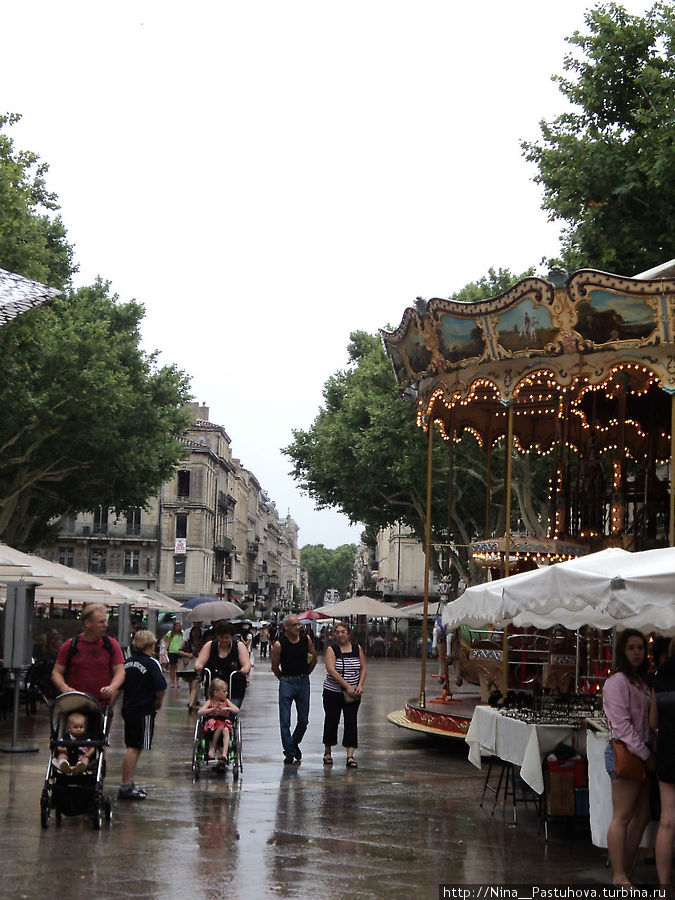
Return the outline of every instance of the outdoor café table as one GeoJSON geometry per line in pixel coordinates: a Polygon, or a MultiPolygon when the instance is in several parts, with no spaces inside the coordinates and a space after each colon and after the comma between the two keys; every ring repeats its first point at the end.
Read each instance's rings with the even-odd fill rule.
{"type": "Polygon", "coordinates": [[[585,730],[571,725],[545,725],[531,724],[518,719],[502,715],[499,711],[487,706],[476,706],[465,740],[469,746],[468,760],[481,769],[482,756],[494,756],[521,767],[520,776],[538,795],[544,792],[542,761],[559,743],[571,740],[580,752],[585,749],[585,730]]]}

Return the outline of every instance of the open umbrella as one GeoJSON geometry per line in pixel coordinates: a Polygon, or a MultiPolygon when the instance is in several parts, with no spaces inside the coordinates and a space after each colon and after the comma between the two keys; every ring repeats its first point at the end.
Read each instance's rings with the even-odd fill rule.
{"type": "Polygon", "coordinates": [[[314,620],[327,619],[331,618],[331,617],[314,609],[308,609],[298,615],[298,620],[301,622],[305,622],[314,620]]]}
{"type": "Polygon", "coordinates": [[[183,609],[190,610],[201,604],[208,602],[213,602],[218,600],[219,598],[200,595],[192,598],[186,601],[182,605],[183,609]]]}
{"type": "MultiPolygon", "coordinates": [[[[230,601],[224,600],[213,600],[208,598],[190,610],[186,618],[186,623],[209,621],[213,622],[218,620],[239,618],[243,613],[240,607],[230,601]]],[[[187,608],[187,604],[183,604],[183,609],[187,608]]]]}

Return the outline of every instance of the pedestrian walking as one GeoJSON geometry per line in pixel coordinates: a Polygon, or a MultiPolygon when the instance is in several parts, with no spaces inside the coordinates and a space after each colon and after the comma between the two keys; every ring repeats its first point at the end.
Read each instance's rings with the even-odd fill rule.
{"type": "Polygon", "coordinates": [[[317,663],[317,656],[311,640],[301,628],[296,615],[287,615],[283,622],[284,633],[274,644],[271,651],[271,668],[279,682],[279,715],[281,738],[284,756],[284,765],[292,764],[303,759],[300,745],[309,723],[310,693],[310,683],[309,676],[317,663]],[[292,704],[296,706],[296,726],[291,734],[292,704]]]}
{"type": "Polygon", "coordinates": [[[86,692],[99,701],[104,708],[108,703],[112,706],[125,678],[124,663],[124,656],[118,642],[107,635],[107,608],[101,604],[87,604],[81,613],[82,633],[64,642],[59,649],[51,675],[52,681],[59,693],[78,691],[86,692]]]}
{"type": "Polygon", "coordinates": [[[358,746],[357,719],[366,675],[366,661],[363,649],[352,637],[348,625],[340,623],[336,626],[334,634],[336,642],[329,645],[325,652],[326,675],[323,686],[324,727],[323,732],[324,754],[323,759],[324,765],[333,765],[332,748],[337,743],[339,722],[342,714],[344,726],[342,746],[346,748],[347,753],[346,766],[350,768],[358,768],[353,754],[358,746]]]}
{"type": "Polygon", "coordinates": [[[141,800],[146,799],[146,791],[135,785],[134,777],[141,751],[151,749],[156,713],[161,707],[167,684],[158,661],[150,655],[153,651],[156,644],[156,637],[152,632],[145,630],[138,630],[134,636],[131,654],[124,666],[126,676],[124,684],[124,694],[122,708],[122,717],[124,721],[124,738],[127,749],[122,761],[122,780],[118,794],[118,799],[141,800]]]}
{"type": "Polygon", "coordinates": [[[268,647],[270,639],[270,634],[269,629],[267,625],[264,625],[260,633],[259,639],[260,655],[261,658],[267,658],[268,654],[268,647]]]}

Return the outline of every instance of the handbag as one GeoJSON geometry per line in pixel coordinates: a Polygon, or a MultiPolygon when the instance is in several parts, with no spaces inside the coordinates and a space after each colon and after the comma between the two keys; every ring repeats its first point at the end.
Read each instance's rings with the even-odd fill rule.
{"type": "Polygon", "coordinates": [[[615,762],[615,772],[618,777],[634,781],[644,781],[646,778],[646,770],[643,761],[629,750],[625,743],[619,739],[613,738],[611,742],[614,754],[615,762]]]}
{"type": "MultiPolygon", "coordinates": [[[[351,704],[360,700],[360,696],[351,694],[346,688],[341,690],[344,698],[344,703],[351,704]]],[[[342,664],[342,677],[344,678],[345,667],[344,663],[344,659],[340,655],[340,660],[342,664]]],[[[353,646],[359,647],[358,646],[354,641],[353,646]]]]}

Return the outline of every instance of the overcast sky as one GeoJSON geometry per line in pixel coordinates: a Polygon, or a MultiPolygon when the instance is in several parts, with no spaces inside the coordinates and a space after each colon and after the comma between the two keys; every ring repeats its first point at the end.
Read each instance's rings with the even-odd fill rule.
{"type": "MultiPolygon", "coordinates": [[[[318,411],[326,378],[346,365],[349,332],[397,325],[415,297],[446,296],[495,267],[521,271],[558,251],[558,228],[546,222],[532,168],[522,158],[519,141],[539,138],[538,123],[563,111],[563,99],[550,77],[561,72],[566,36],[583,27],[584,1],[484,0],[480,3],[374,0],[334,3],[311,0],[104,3],[24,0],[0,8],[0,111],[22,113],[23,121],[12,130],[18,148],[34,150],[49,165],[48,186],[58,194],[64,221],[80,268],[77,285],[104,276],[123,300],[134,298],[146,305],[143,345],[191,374],[194,394],[231,438],[233,454],[258,477],[284,517],[289,510],[300,526],[299,544],[358,542],[360,530],[335,511],[318,512],[289,476],[290,462],[279,451],[292,440],[292,428],[309,428],[318,411]]],[[[651,4],[627,2],[629,11],[641,13],[651,4]]]]}

